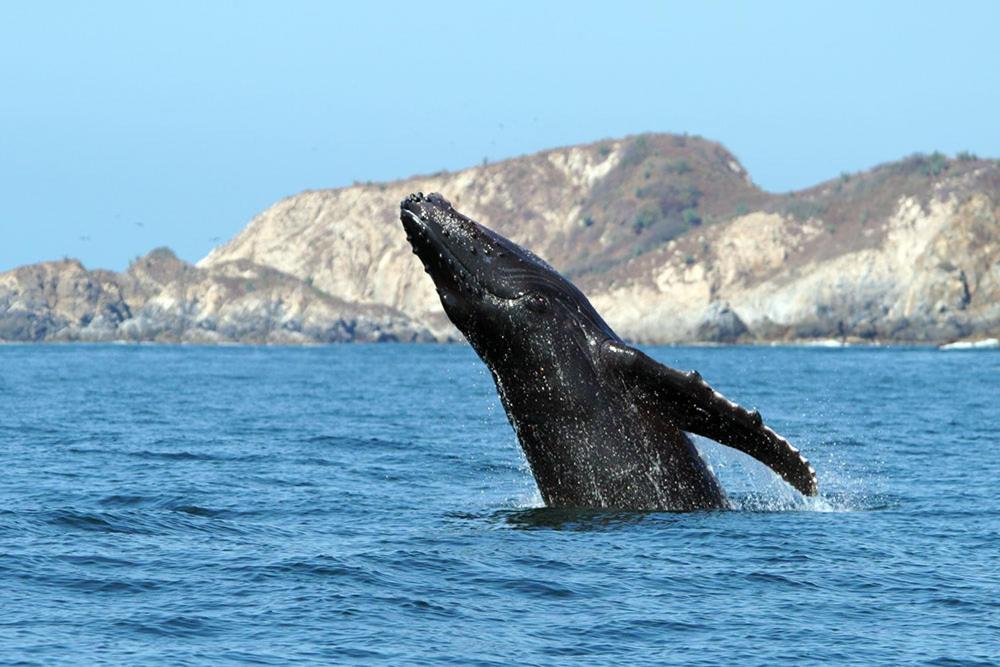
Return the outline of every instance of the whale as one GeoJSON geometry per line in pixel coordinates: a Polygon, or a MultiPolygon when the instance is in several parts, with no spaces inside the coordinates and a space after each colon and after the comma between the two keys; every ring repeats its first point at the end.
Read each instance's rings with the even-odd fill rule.
{"type": "Polygon", "coordinates": [[[537,255],[457,211],[441,194],[413,193],[401,201],[400,220],[409,244],[433,282],[444,311],[488,368],[546,507],[639,511],[692,511],[730,508],[724,489],[688,434],[698,435],[739,451],[763,463],[799,492],[810,497],[819,493],[816,472],[799,450],[765,424],[758,410],[747,410],[713,389],[696,371],[683,372],[659,363],[617,335],[578,288],[537,255]]]}

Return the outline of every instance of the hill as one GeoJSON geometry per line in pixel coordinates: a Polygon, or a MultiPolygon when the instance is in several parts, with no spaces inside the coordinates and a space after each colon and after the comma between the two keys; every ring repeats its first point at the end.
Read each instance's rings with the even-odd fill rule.
{"type": "Polygon", "coordinates": [[[538,253],[577,282],[621,335],[644,342],[717,341],[785,341],[831,337],[873,341],[930,342],[998,335],[1000,325],[1000,163],[968,156],[917,155],[858,174],[848,174],[800,192],[774,194],[758,189],[735,157],[719,144],[693,136],[643,135],[548,151],[456,172],[307,192],[284,199],[254,218],[242,232],[193,267],[179,264],[157,281],[140,280],[143,269],[135,265],[122,274],[85,270],[76,263],[47,263],[0,274],[0,338],[46,340],[94,336],[133,340],[243,340],[285,342],[449,339],[458,335],[443,316],[432,286],[408,248],[398,223],[398,202],[411,191],[441,191],[462,211],[538,253]],[[60,289],[35,288],[37,281],[59,275],[60,289]]]}

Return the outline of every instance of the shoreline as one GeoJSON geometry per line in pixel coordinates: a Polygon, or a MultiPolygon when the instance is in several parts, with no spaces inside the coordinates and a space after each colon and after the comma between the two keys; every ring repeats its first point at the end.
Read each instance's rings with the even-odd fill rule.
{"type": "MultiPolygon", "coordinates": [[[[764,347],[830,349],[859,348],[863,349],[900,348],[938,349],[944,351],[979,351],[1000,349],[1000,338],[984,338],[971,340],[945,341],[879,341],[824,339],[803,339],[787,341],[755,341],[715,342],[711,341],[647,342],[625,341],[641,347],[710,348],[757,348],[764,347]]],[[[0,347],[7,346],[51,346],[55,347],[68,346],[177,347],[229,348],[237,347],[272,348],[308,348],[364,346],[468,346],[467,342],[462,340],[421,342],[388,340],[384,341],[306,342],[296,343],[257,341],[222,341],[216,342],[194,341],[144,341],[122,340],[94,341],[79,340],[25,341],[0,340],[0,347]]]]}

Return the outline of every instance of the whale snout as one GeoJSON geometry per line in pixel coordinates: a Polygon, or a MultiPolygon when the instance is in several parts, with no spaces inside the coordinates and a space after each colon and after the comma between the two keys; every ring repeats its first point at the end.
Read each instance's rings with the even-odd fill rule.
{"type": "Polygon", "coordinates": [[[452,211],[454,210],[450,202],[438,193],[431,193],[427,195],[421,192],[418,192],[410,194],[400,202],[401,210],[408,210],[412,212],[418,213],[422,210],[431,209],[437,209],[445,211],[452,211]]]}
{"type": "Polygon", "coordinates": [[[432,246],[435,251],[440,252],[440,247],[449,245],[447,241],[455,229],[455,212],[449,201],[436,192],[426,195],[420,191],[409,195],[400,202],[400,219],[409,241],[418,255],[432,246]]]}

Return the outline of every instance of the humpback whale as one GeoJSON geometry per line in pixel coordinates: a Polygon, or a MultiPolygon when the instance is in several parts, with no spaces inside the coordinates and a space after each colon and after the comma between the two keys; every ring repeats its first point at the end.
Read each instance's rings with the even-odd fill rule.
{"type": "Polygon", "coordinates": [[[745,453],[768,466],[802,494],[814,495],[819,491],[815,471],[795,447],[764,424],[760,412],[743,409],[711,388],[697,372],[683,372],[664,366],[622,340],[599,315],[582,292],[539,257],[455,210],[442,195],[415,193],[401,202],[401,221],[409,243],[433,281],[445,312],[490,370],[500,398],[547,507],[567,507],[683,511],[727,508],[726,493],[687,435],[698,434],[745,453]]]}

